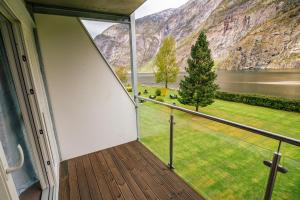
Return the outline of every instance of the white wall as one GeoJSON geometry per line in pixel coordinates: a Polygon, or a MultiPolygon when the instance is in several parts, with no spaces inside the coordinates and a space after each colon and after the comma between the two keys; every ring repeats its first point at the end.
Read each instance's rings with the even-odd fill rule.
{"type": "Polygon", "coordinates": [[[35,17],[38,34],[50,97],[52,105],[55,123],[57,129],[62,158],[64,160],[93,152],[135,140],[137,139],[136,120],[135,108],[134,104],[97,49],[83,27],[78,19],[74,17],[56,16],[52,15],[36,14],[35,17]]]}

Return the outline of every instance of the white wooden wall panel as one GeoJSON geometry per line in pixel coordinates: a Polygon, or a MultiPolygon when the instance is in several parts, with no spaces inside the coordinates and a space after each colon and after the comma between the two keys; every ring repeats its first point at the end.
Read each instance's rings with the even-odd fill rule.
{"type": "Polygon", "coordinates": [[[35,17],[38,34],[50,97],[63,161],[68,159],[132,141],[137,139],[136,120],[135,106],[95,46],[78,19],[74,17],[56,16],[52,15],[36,14],[35,17]]]}

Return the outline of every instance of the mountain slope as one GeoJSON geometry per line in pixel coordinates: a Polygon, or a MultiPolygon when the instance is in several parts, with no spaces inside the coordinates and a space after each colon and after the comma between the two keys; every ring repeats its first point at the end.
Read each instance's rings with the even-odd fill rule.
{"type": "MultiPolygon", "coordinates": [[[[148,71],[152,64],[151,60],[156,54],[164,38],[168,35],[172,35],[177,40],[177,61],[183,71],[186,66],[186,61],[189,55],[191,46],[195,41],[201,29],[206,31],[212,53],[218,67],[226,69],[255,69],[278,68],[300,68],[300,43],[299,0],[216,0],[191,0],[184,5],[176,9],[171,9],[141,18],[136,21],[138,62],[139,67],[146,66],[148,71]]],[[[95,38],[95,42],[106,58],[115,66],[123,65],[130,66],[130,56],[128,26],[118,24],[109,28],[95,38]]]]}
{"type": "Polygon", "coordinates": [[[267,21],[260,26],[256,27],[238,42],[230,51],[224,62],[220,63],[220,68],[235,69],[264,69],[268,68],[275,69],[300,68],[300,25],[299,27],[300,19],[300,6],[293,9],[284,10],[274,18],[267,21]]]}

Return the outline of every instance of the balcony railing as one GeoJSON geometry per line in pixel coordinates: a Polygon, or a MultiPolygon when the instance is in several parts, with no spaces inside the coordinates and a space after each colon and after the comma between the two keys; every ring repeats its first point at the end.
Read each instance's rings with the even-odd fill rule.
{"type": "Polygon", "coordinates": [[[174,169],[180,175],[202,195],[208,199],[296,199],[300,194],[300,140],[238,123],[173,105],[139,96],[140,101],[145,103],[139,105],[140,114],[140,140],[168,165],[170,169],[174,169]]]}

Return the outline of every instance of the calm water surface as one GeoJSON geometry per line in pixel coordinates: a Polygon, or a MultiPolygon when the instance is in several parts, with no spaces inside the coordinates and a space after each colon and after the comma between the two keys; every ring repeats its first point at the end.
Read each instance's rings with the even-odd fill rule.
{"type": "MultiPolygon", "coordinates": [[[[216,73],[218,74],[217,83],[219,84],[221,92],[222,91],[238,93],[252,93],[266,95],[277,96],[289,98],[295,98],[300,99],[300,69],[298,70],[282,70],[248,71],[226,71],[220,70],[216,73]]],[[[163,86],[163,83],[159,84],[155,82],[154,74],[150,73],[140,73],[138,76],[138,80],[140,84],[150,85],[155,86],[163,86]]],[[[185,74],[181,73],[178,78],[178,82],[170,84],[170,88],[178,88],[180,80],[182,80],[185,74]]]]}

